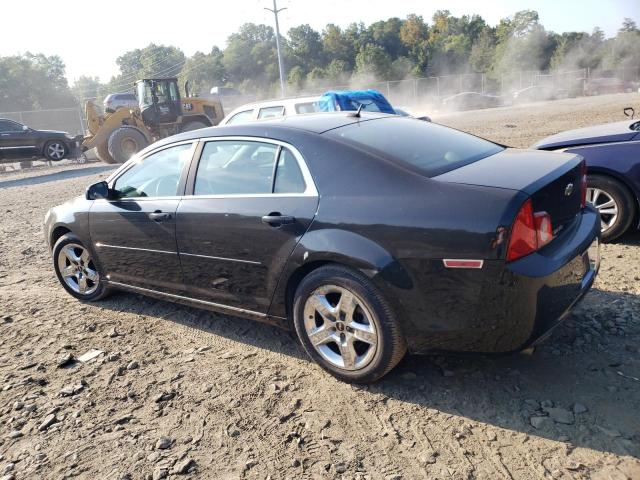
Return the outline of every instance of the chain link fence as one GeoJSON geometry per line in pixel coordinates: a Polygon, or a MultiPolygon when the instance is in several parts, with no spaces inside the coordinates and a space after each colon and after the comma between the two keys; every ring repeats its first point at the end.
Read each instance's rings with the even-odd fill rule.
{"type": "Polygon", "coordinates": [[[400,106],[406,105],[433,104],[440,103],[442,99],[465,92],[502,97],[507,104],[512,98],[514,93],[533,87],[541,87],[542,92],[540,100],[548,100],[551,91],[553,98],[574,97],[587,94],[586,86],[593,80],[604,78],[616,79],[620,83],[620,91],[637,91],[640,86],[640,66],[608,70],[580,69],[557,72],[533,71],[523,71],[492,75],[476,73],[414,78],[396,81],[372,82],[361,82],[355,81],[348,85],[332,85],[325,83],[319,86],[307,88],[297,91],[294,95],[318,95],[328,90],[341,90],[353,88],[370,88],[378,90],[386,96],[392,104],[400,106]]]}

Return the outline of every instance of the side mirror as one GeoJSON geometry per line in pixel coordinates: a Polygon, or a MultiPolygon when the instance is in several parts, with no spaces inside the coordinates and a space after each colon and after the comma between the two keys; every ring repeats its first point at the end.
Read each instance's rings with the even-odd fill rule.
{"type": "Polygon", "coordinates": [[[109,197],[109,189],[108,185],[106,181],[103,181],[90,185],[86,190],[85,196],[87,200],[106,199],[110,198],[109,197]]]}

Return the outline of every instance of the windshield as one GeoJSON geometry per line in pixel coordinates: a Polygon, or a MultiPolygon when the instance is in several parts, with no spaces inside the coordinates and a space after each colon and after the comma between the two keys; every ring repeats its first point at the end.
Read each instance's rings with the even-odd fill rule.
{"type": "Polygon", "coordinates": [[[429,177],[439,175],[487,157],[501,151],[503,147],[486,140],[443,126],[415,119],[399,117],[390,117],[355,123],[329,131],[327,134],[355,144],[360,148],[399,162],[429,177]]]}

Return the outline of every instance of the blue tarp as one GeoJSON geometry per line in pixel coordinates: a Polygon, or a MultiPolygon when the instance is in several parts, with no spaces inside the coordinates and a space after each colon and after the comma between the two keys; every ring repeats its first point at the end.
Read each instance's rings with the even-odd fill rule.
{"type": "Polygon", "coordinates": [[[394,114],[396,113],[393,108],[384,96],[380,92],[370,89],[368,90],[334,91],[325,92],[317,103],[320,111],[332,112],[333,111],[354,111],[358,109],[360,105],[363,105],[362,110],[394,114]]]}

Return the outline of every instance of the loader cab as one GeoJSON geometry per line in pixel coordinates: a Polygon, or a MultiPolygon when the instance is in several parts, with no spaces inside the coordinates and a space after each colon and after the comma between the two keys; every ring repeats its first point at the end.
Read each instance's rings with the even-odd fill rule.
{"type": "Polygon", "coordinates": [[[140,110],[144,123],[151,126],[172,123],[176,123],[182,114],[181,100],[176,77],[166,79],[144,79],[136,82],[136,91],[140,110]]]}

